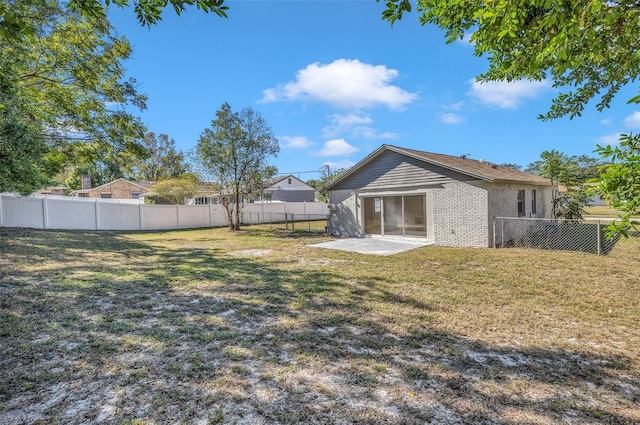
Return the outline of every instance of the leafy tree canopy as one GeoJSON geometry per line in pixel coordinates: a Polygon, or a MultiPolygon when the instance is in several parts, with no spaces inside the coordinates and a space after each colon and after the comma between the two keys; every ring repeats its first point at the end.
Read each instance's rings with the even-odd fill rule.
{"type": "MultiPolygon", "coordinates": [[[[475,55],[488,57],[489,69],[477,78],[481,81],[552,80],[553,87],[563,90],[553,101],[550,109],[541,119],[552,119],[564,116],[574,117],[580,116],[586,104],[593,98],[598,98],[597,109],[601,111],[609,106],[613,97],[622,86],[635,81],[640,72],[640,37],[640,3],[634,0],[607,1],[603,0],[568,0],[560,1],[538,0],[468,0],[464,1],[416,0],[420,22],[424,25],[434,24],[443,29],[449,43],[470,33],[475,55]]],[[[392,24],[413,8],[411,0],[386,0],[386,8],[381,16],[392,24]]],[[[637,102],[640,96],[631,100],[637,102]]]]}
{"type": "MultiPolygon", "coordinates": [[[[140,24],[148,26],[153,25],[162,19],[162,14],[165,8],[170,4],[176,14],[180,15],[189,6],[193,6],[205,12],[212,12],[221,17],[227,17],[226,13],[228,9],[223,0],[136,0],[132,2],[137,19],[140,24]]],[[[15,10],[13,1],[0,2],[0,38],[8,41],[21,39],[25,36],[31,36],[37,31],[37,27],[32,20],[15,10]]],[[[106,19],[107,8],[112,4],[122,8],[130,6],[129,0],[68,0],[65,5],[68,11],[80,14],[91,18],[106,19]]],[[[45,7],[49,0],[29,0],[28,4],[34,8],[45,7]]]]}
{"type": "Polygon", "coordinates": [[[542,152],[539,160],[528,165],[525,171],[550,179],[552,184],[552,215],[557,218],[574,219],[581,219],[584,212],[584,207],[588,205],[589,197],[584,184],[594,176],[594,164],[599,164],[598,159],[589,157],[585,155],[579,156],[569,156],[556,150],[542,152]]]}
{"type": "Polygon", "coordinates": [[[200,182],[196,174],[191,173],[187,173],[177,178],[171,178],[159,181],[150,187],[150,191],[155,193],[157,197],[166,200],[170,204],[175,205],[184,203],[185,199],[192,198],[197,194],[200,186],[200,182]]]}
{"type": "Polygon", "coordinates": [[[198,140],[195,156],[203,174],[222,191],[219,196],[226,211],[229,229],[239,231],[242,205],[244,196],[254,194],[262,190],[265,180],[273,177],[277,170],[266,161],[279,153],[279,144],[266,120],[257,112],[250,108],[245,108],[238,112],[234,112],[228,103],[223,103],[211,125],[202,132],[198,140]]]}
{"type": "Polygon", "coordinates": [[[190,167],[185,158],[184,153],[176,149],[174,139],[169,139],[169,136],[165,134],[160,134],[156,137],[155,133],[149,131],[142,139],[141,143],[148,152],[149,156],[145,158],[141,158],[134,166],[132,171],[135,179],[141,181],[151,181],[156,182],[167,179],[175,179],[190,171],[190,167]]]}
{"type": "Polygon", "coordinates": [[[604,198],[610,206],[618,210],[619,223],[612,222],[608,229],[614,234],[619,232],[626,236],[629,229],[634,228],[640,231],[640,224],[637,219],[633,221],[633,216],[637,215],[640,210],[640,135],[623,134],[619,146],[598,147],[597,152],[607,161],[600,166],[601,175],[593,191],[604,198]]]}
{"type": "Polygon", "coordinates": [[[29,21],[34,29],[33,35],[16,43],[0,43],[0,120],[3,170],[0,182],[0,191],[16,191],[28,193],[41,187],[43,183],[62,169],[65,161],[90,152],[113,151],[114,157],[126,152],[134,156],[144,156],[147,152],[139,142],[144,133],[144,125],[128,110],[132,107],[146,109],[146,97],[137,93],[134,80],[125,81],[125,71],[122,64],[132,52],[127,39],[115,36],[108,21],[100,17],[89,18],[69,11],[54,0],[35,4],[28,0],[0,0],[0,4],[29,21]],[[19,133],[20,142],[14,138],[19,133]],[[28,158],[28,164],[21,158],[28,158]]]}

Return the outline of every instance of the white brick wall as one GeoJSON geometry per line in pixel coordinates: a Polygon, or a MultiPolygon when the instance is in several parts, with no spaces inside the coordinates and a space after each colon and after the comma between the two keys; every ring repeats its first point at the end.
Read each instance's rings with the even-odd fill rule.
{"type": "Polygon", "coordinates": [[[488,217],[488,199],[487,182],[473,181],[471,182],[458,182],[444,184],[443,189],[437,189],[433,190],[434,198],[434,226],[435,244],[441,246],[461,246],[484,247],[489,246],[488,217]]]}
{"type": "MultiPolygon", "coordinates": [[[[517,190],[525,190],[525,207],[528,217],[548,217],[551,210],[551,194],[550,187],[521,184],[496,184],[479,181],[445,183],[442,188],[426,189],[428,217],[432,212],[434,243],[439,246],[488,247],[493,246],[493,222],[495,217],[517,217],[517,190]],[[537,214],[531,214],[531,190],[537,191],[537,214]]],[[[344,236],[358,237],[362,236],[359,220],[362,204],[356,207],[357,197],[352,193],[348,198],[337,204],[337,210],[329,216],[328,230],[332,234],[344,236]]]]}

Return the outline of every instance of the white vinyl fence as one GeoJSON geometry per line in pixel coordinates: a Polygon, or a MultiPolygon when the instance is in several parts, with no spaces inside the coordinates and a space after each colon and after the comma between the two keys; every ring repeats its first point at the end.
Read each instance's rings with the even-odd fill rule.
{"type": "MultiPolygon", "coordinates": [[[[24,197],[8,194],[0,194],[0,227],[17,227],[45,229],[94,230],[151,230],[227,226],[227,220],[223,205],[145,205],[136,200],[99,199],[95,198],[75,198],[59,196],[34,196],[24,197]]],[[[267,203],[245,204],[242,216],[249,216],[251,223],[275,221],[278,216],[304,215],[324,216],[328,213],[327,204],[313,202],[286,203],[267,203]]]]}

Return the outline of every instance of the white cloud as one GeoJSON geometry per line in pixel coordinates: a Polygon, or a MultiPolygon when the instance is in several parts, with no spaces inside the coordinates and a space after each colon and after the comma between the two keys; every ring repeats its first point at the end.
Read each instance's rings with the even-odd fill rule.
{"type": "Polygon", "coordinates": [[[279,140],[281,147],[291,149],[305,149],[313,146],[313,142],[310,141],[307,137],[303,136],[280,136],[279,140]]]}
{"type": "Polygon", "coordinates": [[[447,105],[442,105],[442,109],[447,110],[459,111],[463,108],[464,104],[463,100],[455,103],[447,105]]]}
{"type": "Polygon", "coordinates": [[[326,162],[322,165],[327,165],[334,171],[338,169],[348,169],[354,165],[355,165],[355,162],[348,160],[340,160],[342,161],[332,162],[326,162]]]}
{"type": "Polygon", "coordinates": [[[640,113],[639,111],[635,111],[634,113],[626,117],[623,122],[626,127],[629,128],[633,129],[638,128],[640,127],[640,113]]]}
{"type": "Polygon", "coordinates": [[[616,145],[619,143],[619,139],[621,135],[621,133],[616,133],[612,134],[606,135],[600,137],[598,141],[600,145],[616,145]]]}
{"type": "Polygon", "coordinates": [[[612,122],[611,118],[606,118],[604,119],[603,119],[599,122],[603,125],[610,125],[612,122]]]}
{"type": "Polygon", "coordinates": [[[457,114],[451,113],[446,113],[441,115],[441,121],[446,124],[457,124],[462,123],[466,121],[465,117],[462,116],[457,114]]]}
{"type": "Polygon", "coordinates": [[[376,129],[369,125],[373,123],[373,119],[360,113],[345,114],[347,115],[335,114],[329,117],[330,124],[323,129],[323,135],[328,138],[333,137],[337,137],[347,133],[350,137],[373,139],[394,139],[398,137],[397,134],[389,132],[378,133],[376,129]]]}
{"type": "Polygon", "coordinates": [[[471,82],[471,89],[468,94],[484,103],[506,109],[512,109],[517,108],[524,99],[533,98],[537,97],[540,92],[546,89],[550,84],[546,81],[536,81],[522,80],[510,82],[503,81],[499,82],[495,81],[481,83],[472,78],[471,82]]]}
{"type": "Polygon", "coordinates": [[[386,106],[391,109],[401,109],[416,99],[418,95],[406,91],[389,83],[398,77],[399,72],[382,65],[375,66],[363,63],[358,60],[339,59],[329,64],[313,63],[296,73],[296,80],[265,90],[262,102],[305,100],[323,102],[335,107],[344,108],[366,108],[381,105],[386,106]]]}
{"type": "Polygon", "coordinates": [[[335,139],[326,142],[321,150],[315,153],[319,156],[347,156],[358,151],[358,148],[349,144],[343,139],[335,139]]]}

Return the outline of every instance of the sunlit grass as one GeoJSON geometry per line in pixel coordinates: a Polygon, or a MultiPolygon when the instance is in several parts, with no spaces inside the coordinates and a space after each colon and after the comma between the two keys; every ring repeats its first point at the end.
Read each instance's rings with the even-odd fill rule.
{"type": "Polygon", "coordinates": [[[636,396],[640,388],[640,290],[640,238],[621,239],[607,257],[584,253],[515,249],[473,249],[426,247],[387,257],[311,248],[307,245],[331,239],[320,232],[307,232],[296,225],[296,231],[275,226],[250,226],[239,232],[217,229],[162,232],[104,233],[0,230],[0,422],[45,420],[52,423],[97,422],[102,416],[115,423],[209,422],[230,423],[249,417],[267,423],[422,423],[426,422],[559,423],[565,418],[584,423],[632,423],[640,421],[636,396]]]}

